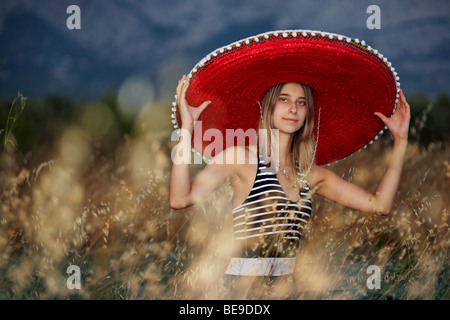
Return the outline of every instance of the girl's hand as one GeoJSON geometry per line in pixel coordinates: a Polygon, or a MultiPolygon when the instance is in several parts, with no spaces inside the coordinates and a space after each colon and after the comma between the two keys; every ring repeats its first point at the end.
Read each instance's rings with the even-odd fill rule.
{"type": "Polygon", "coordinates": [[[408,136],[408,132],[410,119],[410,107],[405,98],[403,94],[402,90],[400,90],[400,99],[397,105],[396,111],[389,119],[381,113],[377,112],[373,113],[376,115],[383,121],[390,131],[393,136],[394,140],[407,140],[408,136]]]}
{"type": "Polygon", "coordinates": [[[184,74],[182,78],[178,83],[176,91],[177,95],[177,111],[180,112],[180,116],[182,124],[182,128],[192,129],[195,121],[197,121],[200,115],[211,102],[212,101],[207,101],[203,102],[200,106],[194,107],[189,105],[186,99],[186,93],[190,83],[190,78],[186,77],[184,74]]]}

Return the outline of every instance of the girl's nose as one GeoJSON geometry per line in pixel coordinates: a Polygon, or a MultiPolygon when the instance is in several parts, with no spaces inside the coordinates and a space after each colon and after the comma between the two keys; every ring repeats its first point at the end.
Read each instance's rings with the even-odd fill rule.
{"type": "Polygon", "coordinates": [[[291,105],[289,109],[290,112],[294,114],[298,113],[297,112],[297,109],[295,103],[291,105]]]}

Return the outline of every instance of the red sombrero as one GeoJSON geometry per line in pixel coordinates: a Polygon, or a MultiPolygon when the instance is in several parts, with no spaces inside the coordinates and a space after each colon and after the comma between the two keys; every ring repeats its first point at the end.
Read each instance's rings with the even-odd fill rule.
{"type": "MultiPolygon", "coordinates": [[[[319,108],[321,110],[320,135],[317,148],[316,165],[324,165],[345,158],[369,144],[381,133],[385,125],[373,112],[378,111],[387,116],[393,115],[399,97],[400,85],[395,70],[383,55],[360,40],[325,32],[301,30],[288,30],[264,33],[241,40],[215,50],[199,62],[190,72],[191,82],[185,97],[190,105],[197,106],[208,99],[212,102],[201,115],[194,130],[201,130],[201,134],[193,134],[193,146],[197,146],[197,151],[202,152],[212,141],[202,138],[207,129],[219,129],[224,138],[220,148],[226,148],[227,129],[241,129],[245,131],[251,128],[256,128],[260,117],[258,104],[268,89],[277,84],[287,82],[298,82],[306,84],[313,88],[316,128],[319,108]]],[[[172,120],[176,129],[181,127],[180,119],[174,106],[172,120]]]]}

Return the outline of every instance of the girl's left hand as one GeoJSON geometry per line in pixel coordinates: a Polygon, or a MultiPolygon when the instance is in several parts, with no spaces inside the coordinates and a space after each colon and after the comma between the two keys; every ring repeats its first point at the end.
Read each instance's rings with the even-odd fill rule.
{"type": "Polygon", "coordinates": [[[410,107],[405,98],[403,94],[402,90],[400,90],[400,99],[397,105],[396,112],[389,118],[378,112],[373,113],[380,118],[385,124],[389,129],[395,140],[399,139],[400,140],[405,139],[406,141],[408,137],[408,133],[410,118],[410,107]]]}

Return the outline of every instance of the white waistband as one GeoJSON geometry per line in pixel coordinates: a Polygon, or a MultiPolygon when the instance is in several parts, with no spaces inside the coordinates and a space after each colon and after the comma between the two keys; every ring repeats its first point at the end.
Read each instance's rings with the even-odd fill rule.
{"type": "Polygon", "coordinates": [[[225,273],[226,274],[246,276],[281,276],[290,274],[294,272],[296,258],[232,258],[225,273]]]}

